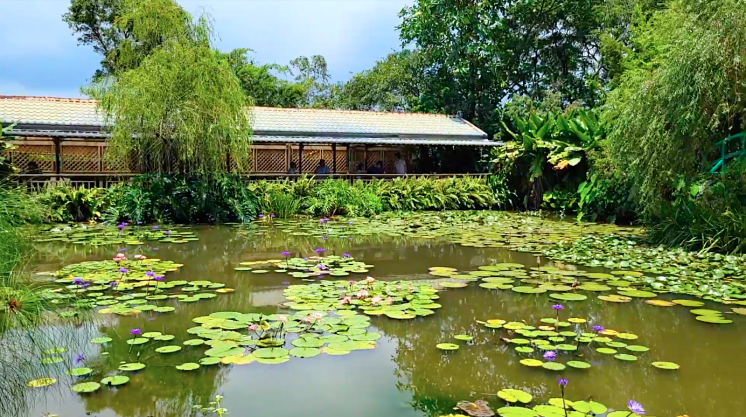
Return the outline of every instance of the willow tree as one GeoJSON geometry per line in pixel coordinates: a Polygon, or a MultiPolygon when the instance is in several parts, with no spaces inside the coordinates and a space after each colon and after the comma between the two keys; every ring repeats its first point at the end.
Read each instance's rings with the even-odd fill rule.
{"type": "MultiPolygon", "coordinates": [[[[133,34],[133,39],[158,39],[143,57],[141,45],[136,42],[120,48],[119,62],[126,62],[128,53],[137,65],[96,81],[83,90],[99,101],[99,109],[110,127],[109,158],[116,160],[131,159],[147,172],[188,174],[194,176],[212,176],[225,172],[227,155],[248,155],[251,138],[251,130],[248,115],[248,100],[228,60],[212,48],[212,29],[208,16],[181,18],[185,12],[173,13],[179,6],[171,0],[125,0],[122,14],[115,24],[127,26],[133,34]]],[[[240,164],[244,158],[234,158],[240,164]]]]}

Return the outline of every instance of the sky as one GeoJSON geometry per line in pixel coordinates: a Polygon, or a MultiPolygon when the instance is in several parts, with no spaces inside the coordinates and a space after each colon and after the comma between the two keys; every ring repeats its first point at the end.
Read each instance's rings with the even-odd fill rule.
{"type": "MultiPolygon", "coordinates": [[[[400,48],[396,27],[400,22],[398,12],[415,0],[176,0],[188,11],[195,15],[206,12],[212,15],[217,36],[217,48],[226,51],[240,47],[253,49],[252,57],[260,63],[288,64],[291,59],[299,56],[324,55],[333,81],[346,81],[352,74],[372,67],[375,61],[400,48]]],[[[69,0],[0,0],[0,95],[34,95],[64,97],[83,97],[79,90],[90,78],[99,66],[100,58],[89,46],[78,46],[76,39],[61,17],[69,5],[69,0]]]]}

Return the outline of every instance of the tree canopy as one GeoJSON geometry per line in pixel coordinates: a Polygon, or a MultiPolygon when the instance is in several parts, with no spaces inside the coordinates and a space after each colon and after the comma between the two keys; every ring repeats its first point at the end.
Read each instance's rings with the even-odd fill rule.
{"type": "Polygon", "coordinates": [[[143,44],[121,43],[117,62],[138,63],[134,68],[121,67],[108,77],[100,78],[84,90],[97,100],[112,130],[109,151],[112,158],[133,158],[144,168],[152,172],[172,172],[203,176],[218,174],[226,171],[226,154],[245,155],[249,149],[251,132],[247,111],[248,100],[228,60],[214,50],[211,44],[211,28],[206,15],[198,19],[171,19],[177,6],[172,0],[126,0],[117,22],[129,22],[133,34],[143,38],[158,39],[157,46],[150,48],[148,54],[143,56],[143,44]],[[159,9],[164,12],[165,17],[158,14],[159,9]],[[159,33],[153,37],[147,33],[159,33]]]}

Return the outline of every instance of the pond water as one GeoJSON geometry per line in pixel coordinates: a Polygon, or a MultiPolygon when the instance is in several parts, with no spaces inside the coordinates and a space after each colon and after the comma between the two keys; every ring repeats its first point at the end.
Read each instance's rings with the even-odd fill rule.
{"type": "MultiPolygon", "coordinates": [[[[580,317],[604,327],[640,336],[632,342],[650,348],[634,362],[626,362],[582,346],[577,352],[592,368],[555,371],[524,366],[518,362],[524,357],[499,338],[518,336],[476,322],[495,318],[541,326],[539,319],[556,317],[548,294],[522,294],[507,290],[487,290],[470,281],[465,288],[440,289],[438,303],[442,305],[432,315],[401,321],[382,316],[371,316],[371,331],[382,334],[374,349],[354,351],[346,355],[322,355],[275,365],[259,364],[206,366],[191,372],[178,371],[174,366],[200,360],[208,346],[185,346],[177,353],[161,354],[154,352],[156,346],[179,345],[195,336],[186,332],[195,325],[194,318],[222,311],[274,313],[294,313],[281,306],[287,284],[305,284],[302,280],[271,271],[263,274],[234,270],[242,262],[281,258],[285,249],[295,256],[313,256],[313,248],[324,246],[326,255],[351,254],[355,259],[375,266],[366,274],[350,274],[352,279],[363,279],[369,275],[380,281],[440,279],[428,274],[428,267],[441,266],[471,272],[481,266],[503,263],[523,263],[526,268],[555,265],[551,260],[498,247],[470,247],[435,239],[382,235],[324,238],[290,234],[274,226],[261,229],[262,233],[246,233],[236,226],[197,226],[192,228],[199,240],[185,243],[146,243],[139,249],[131,245],[127,251],[184,264],[178,271],[167,274],[167,280],[206,280],[224,284],[236,292],[192,303],[180,303],[170,299],[158,304],[176,306],[176,311],[166,314],[143,313],[131,316],[101,315],[94,325],[82,325],[76,330],[86,362],[98,375],[74,381],[97,381],[116,370],[122,361],[147,363],[147,368],[129,375],[130,381],[117,389],[105,387],[91,394],[71,393],[64,380],[38,397],[27,415],[36,417],[48,412],[62,416],[176,416],[197,415],[192,404],[205,404],[218,393],[224,397],[221,404],[233,416],[261,415],[283,417],[306,415],[390,417],[438,416],[453,413],[457,401],[485,399],[494,410],[506,405],[495,393],[506,388],[519,388],[533,395],[536,404],[561,395],[556,380],[561,377],[570,380],[565,393],[569,400],[595,400],[615,410],[625,409],[629,398],[643,404],[649,416],[741,416],[746,406],[741,379],[746,374],[744,320],[732,314],[733,325],[721,326],[699,322],[685,307],[655,307],[637,298],[628,303],[608,303],[587,291],[588,301],[563,303],[561,318],[580,317]],[[174,335],[174,341],[131,347],[124,342],[133,328],[174,335]],[[676,362],[682,368],[671,372],[650,366],[653,361],[676,362]],[[436,343],[459,343],[459,350],[449,352],[436,349],[436,343]],[[113,342],[101,346],[85,342],[98,336],[112,337],[113,342]],[[453,335],[473,335],[471,343],[455,341],[453,335]]],[[[116,246],[94,247],[51,242],[44,245],[35,267],[40,271],[52,271],[74,262],[109,259],[116,253],[116,246]]],[[[657,298],[667,300],[686,297],[662,295],[657,298]]],[[[723,308],[710,301],[703,308],[723,308]]]]}

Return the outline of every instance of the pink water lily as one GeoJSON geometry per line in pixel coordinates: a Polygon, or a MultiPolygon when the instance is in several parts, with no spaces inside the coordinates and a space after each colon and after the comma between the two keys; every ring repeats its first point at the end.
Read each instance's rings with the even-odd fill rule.
{"type": "Polygon", "coordinates": [[[379,296],[375,296],[371,298],[371,303],[375,305],[377,305],[381,304],[382,300],[383,299],[379,296]]]}
{"type": "Polygon", "coordinates": [[[288,321],[288,320],[287,316],[281,315],[277,317],[277,320],[281,322],[282,323],[287,323],[288,321]]]}
{"type": "Polygon", "coordinates": [[[323,314],[318,312],[315,312],[311,314],[311,317],[318,321],[319,320],[321,320],[324,316],[323,314]]]}
{"type": "Polygon", "coordinates": [[[350,304],[352,300],[352,297],[348,296],[344,296],[340,301],[340,304],[350,304]]]}
{"type": "Polygon", "coordinates": [[[148,258],[144,255],[140,254],[136,254],[134,257],[135,260],[144,260],[148,258]]]}
{"type": "Polygon", "coordinates": [[[369,294],[368,291],[363,289],[363,290],[358,291],[357,295],[356,295],[358,299],[362,299],[368,297],[369,294]]]}
{"type": "Polygon", "coordinates": [[[248,328],[249,331],[256,331],[258,329],[258,325],[255,323],[251,325],[248,328]]]}
{"type": "Polygon", "coordinates": [[[396,291],[399,291],[403,288],[399,285],[396,285],[395,287],[396,291]]]}
{"type": "Polygon", "coordinates": [[[413,292],[417,289],[415,287],[411,286],[409,286],[408,289],[409,292],[413,292]]]}
{"type": "Polygon", "coordinates": [[[123,253],[117,253],[113,259],[116,262],[127,260],[127,258],[125,254],[123,253]]]}
{"type": "Polygon", "coordinates": [[[368,284],[370,284],[376,281],[374,278],[369,276],[369,278],[368,276],[365,280],[365,282],[368,284]]]}
{"type": "Polygon", "coordinates": [[[393,301],[393,298],[391,297],[387,297],[385,301],[387,305],[392,305],[393,301]]]}

